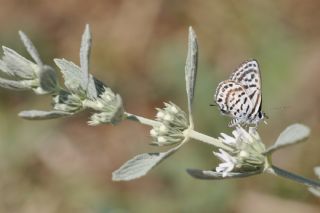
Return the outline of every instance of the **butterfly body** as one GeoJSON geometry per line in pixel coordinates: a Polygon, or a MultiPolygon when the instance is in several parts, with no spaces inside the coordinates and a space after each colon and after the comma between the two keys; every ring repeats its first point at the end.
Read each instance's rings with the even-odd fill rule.
{"type": "Polygon", "coordinates": [[[229,79],[221,82],[218,86],[214,95],[214,99],[222,114],[229,116],[233,118],[229,124],[230,127],[237,125],[241,125],[245,124],[249,125],[253,124],[257,126],[257,124],[267,116],[261,110],[262,101],[261,92],[261,82],[260,73],[257,61],[253,60],[244,62],[236,71],[234,71],[231,75],[229,79]]]}

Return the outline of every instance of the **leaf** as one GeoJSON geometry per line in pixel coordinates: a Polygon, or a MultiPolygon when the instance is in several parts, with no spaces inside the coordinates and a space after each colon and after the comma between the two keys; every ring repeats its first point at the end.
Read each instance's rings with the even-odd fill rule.
{"type": "Polygon", "coordinates": [[[35,62],[40,66],[44,65],[43,64],[41,60],[38,52],[35,47],[31,41],[24,32],[20,31],[19,30],[19,34],[22,41],[28,52],[35,62]]]}
{"type": "Polygon", "coordinates": [[[89,73],[89,78],[86,95],[87,95],[88,98],[92,100],[96,98],[101,94],[103,93],[104,89],[104,87],[107,87],[104,83],[98,80],[91,75],[89,73]]]}
{"type": "Polygon", "coordinates": [[[223,177],[221,172],[217,172],[212,170],[208,170],[192,169],[187,169],[187,173],[193,177],[198,179],[211,180],[229,179],[234,178],[241,178],[250,176],[254,175],[259,174],[263,171],[260,170],[247,172],[240,172],[242,173],[236,172],[229,172],[228,175],[229,176],[223,177]]]}
{"type": "Polygon", "coordinates": [[[18,81],[3,79],[4,78],[0,78],[0,87],[7,89],[20,91],[25,90],[31,89],[30,88],[30,87],[18,81]]]}
{"type": "Polygon", "coordinates": [[[310,128],[302,124],[294,124],[289,126],[279,135],[279,136],[275,143],[264,152],[264,154],[269,154],[281,148],[306,140],[310,134],[310,128]]]}
{"type": "Polygon", "coordinates": [[[65,86],[73,93],[80,95],[85,95],[90,99],[95,99],[105,90],[102,88],[107,87],[106,85],[89,74],[89,81],[87,87],[85,88],[82,87],[82,79],[83,77],[81,73],[81,69],[77,65],[72,62],[65,59],[54,59],[54,60],[56,64],[60,69],[62,73],[65,80],[65,86]]]}
{"type": "Polygon", "coordinates": [[[22,111],[17,115],[20,117],[25,118],[23,119],[34,120],[40,120],[53,119],[67,116],[71,116],[73,113],[66,112],[62,111],[52,110],[54,111],[46,111],[34,110],[31,110],[27,111],[22,111]]]}
{"type": "Polygon", "coordinates": [[[75,64],[72,62],[65,59],[54,59],[54,61],[56,64],[60,69],[63,75],[65,82],[65,86],[72,92],[76,94],[82,93],[85,92],[85,88],[83,88],[81,87],[82,83],[82,76],[80,67],[79,67],[75,64]]]}
{"type": "MultiPolygon", "coordinates": [[[[309,191],[313,194],[318,197],[320,197],[320,187],[309,187],[309,191]]],[[[316,167],[314,169],[315,174],[318,176],[319,180],[320,178],[320,166],[316,167]]]]}
{"type": "Polygon", "coordinates": [[[175,152],[181,147],[183,143],[181,143],[181,144],[171,149],[166,152],[154,153],[146,153],[138,155],[131,159],[125,163],[117,170],[112,173],[112,180],[115,181],[128,181],[139,178],[147,174],[148,172],[162,161],[173,154],[175,152]]]}
{"type": "Polygon", "coordinates": [[[19,77],[23,79],[32,79],[35,77],[35,73],[33,67],[35,64],[23,57],[13,50],[4,46],[2,46],[2,47],[4,54],[3,59],[2,57],[1,69],[8,74],[14,76],[19,77]]]}
{"type": "Polygon", "coordinates": [[[195,87],[197,71],[198,55],[198,47],[196,35],[192,27],[189,27],[188,49],[188,50],[185,68],[186,88],[188,101],[188,105],[189,115],[191,115],[191,108],[193,100],[195,87]]]}
{"type": "Polygon", "coordinates": [[[87,24],[85,28],[85,30],[82,36],[82,38],[80,50],[80,65],[82,73],[82,88],[83,88],[87,91],[88,84],[89,78],[89,65],[91,46],[91,35],[89,25],[87,24]]]}
{"type": "Polygon", "coordinates": [[[309,187],[308,190],[313,194],[318,197],[320,197],[320,188],[313,187],[309,187]]]}
{"type": "Polygon", "coordinates": [[[318,176],[319,180],[320,178],[320,166],[316,167],[314,169],[315,174],[318,176]]]}

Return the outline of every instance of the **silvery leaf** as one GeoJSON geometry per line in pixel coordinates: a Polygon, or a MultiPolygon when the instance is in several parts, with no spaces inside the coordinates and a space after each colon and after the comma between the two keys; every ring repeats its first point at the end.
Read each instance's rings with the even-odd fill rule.
{"type": "Polygon", "coordinates": [[[192,169],[187,169],[187,173],[193,177],[198,179],[213,180],[226,179],[237,178],[241,178],[250,176],[254,175],[259,174],[263,171],[260,170],[247,172],[228,172],[228,175],[225,177],[223,177],[221,172],[217,172],[212,170],[208,170],[192,169]]]}
{"type": "Polygon", "coordinates": [[[317,167],[315,167],[314,170],[315,173],[320,180],[320,166],[317,167]]]}
{"type": "Polygon", "coordinates": [[[45,65],[40,68],[40,77],[39,75],[40,82],[40,86],[42,89],[43,90],[47,92],[47,93],[51,93],[56,91],[58,86],[57,74],[56,73],[54,69],[49,66],[45,65]]]}
{"type": "Polygon", "coordinates": [[[30,89],[30,87],[23,83],[18,81],[3,79],[4,78],[0,78],[0,87],[2,87],[6,89],[15,90],[21,91],[22,90],[26,90],[30,89]]]}
{"type": "Polygon", "coordinates": [[[31,41],[24,32],[20,31],[19,32],[20,37],[28,52],[33,59],[38,65],[42,66],[43,64],[41,60],[38,52],[35,47],[31,41]]]}
{"type": "Polygon", "coordinates": [[[103,92],[103,87],[105,86],[106,87],[102,82],[96,79],[91,75],[89,73],[89,81],[87,87],[85,88],[82,87],[82,78],[83,78],[81,70],[76,64],[65,59],[54,59],[55,62],[60,69],[63,74],[65,81],[65,86],[73,93],[81,95],[86,95],[89,99],[93,99],[97,98],[100,93],[103,92]]]}
{"type": "Polygon", "coordinates": [[[65,59],[54,59],[54,61],[56,64],[60,69],[63,75],[65,82],[65,86],[72,92],[76,94],[80,94],[84,92],[86,88],[84,88],[80,85],[82,85],[82,75],[80,67],[79,67],[75,64],[65,59]]]}
{"type": "Polygon", "coordinates": [[[188,106],[189,114],[191,114],[191,108],[193,100],[195,87],[197,71],[198,55],[198,47],[196,35],[192,27],[189,27],[188,49],[188,50],[185,68],[186,88],[188,100],[188,106]]]}
{"type": "Polygon", "coordinates": [[[90,58],[91,42],[91,35],[89,25],[87,24],[85,28],[85,30],[82,36],[82,38],[80,50],[80,65],[82,73],[82,88],[86,88],[85,89],[88,87],[89,75],[89,62],[90,58]]]}
{"type": "MultiPolygon", "coordinates": [[[[320,186],[319,188],[315,187],[309,187],[309,191],[315,195],[315,196],[320,197],[320,186]]],[[[315,167],[314,170],[315,173],[320,180],[320,165],[319,167],[315,167]]]]}
{"type": "Polygon", "coordinates": [[[35,71],[34,69],[36,65],[19,54],[13,50],[4,46],[2,46],[3,51],[4,55],[2,59],[1,68],[6,73],[13,76],[19,77],[23,79],[33,79],[35,76],[35,71]]]}
{"type": "Polygon", "coordinates": [[[275,143],[265,151],[265,154],[269,154],[278,149],[297,143],[303,141],[308,138],[309,134],[310,136],[310,131],[309,127],[306,126],[301,124],[294,124],[289,126],[279,135],[279,136],[275,143]]]}
{"type": "Polygon", "coordinates": [[[72,114],[72,113],[61,111],[55,111],[57,110],[51,111],[46,111],[34,110],[31,110],[27,111],[22,111],[17,115],[25,119],[32,120],[42,120],[58,118],[67,116],[71,116],[72,114]]]}
{"type": "Polygon", "coordinates": [[[95,78],[91,75],[89,73],[89,79],[87,87],[87,94],[86,94],[88,98],[92,100],[98,97],[104,90],[103,88],[108,86],[105,85],[100,81],[95,78]]]}
{"type": "Polygon", "coordinates": [[[180,145],[171,149],[166,152],[154,153],[146,153],[138,155],[131,159],[125,163],[117,170],[112,173],[112,180],[115,181],[127,181],[139,178],[145,175],[153,168],[161,162],[161,161],[170,156],[181,147],[180,145]]]}
{"type": "Polygon", "coordinates": [[[7,66],[6,68],[6,63],[2,60],[0,58],[0,71],[8,75],[11,75],[7,72],[9,72],[7,66]]]}
{"type": "Polygon", "coordinates": [[[318,197],[320,197],[320,188],[310,187],[307,189],[313,194],[318,197]]]}

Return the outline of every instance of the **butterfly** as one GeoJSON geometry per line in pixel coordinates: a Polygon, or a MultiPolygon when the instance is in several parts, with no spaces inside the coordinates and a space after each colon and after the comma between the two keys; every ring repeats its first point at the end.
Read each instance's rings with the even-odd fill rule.
{"type": "Polygon", "coordinates": [[[267,117],[265,113],[261,111],[262,104],[261,83],[261,77],[258,62],[255,60],[248,60],[241,64],[231,75],[228,80],[220,82],[217,88],[214,96],[214,100],[216,104],[219,108],[222,114],[229,116],[233,118],[230,122],[228,126],[231,127],[238,125],[249,125],[253,124],[257,126],[259,122],[267,117]]]}

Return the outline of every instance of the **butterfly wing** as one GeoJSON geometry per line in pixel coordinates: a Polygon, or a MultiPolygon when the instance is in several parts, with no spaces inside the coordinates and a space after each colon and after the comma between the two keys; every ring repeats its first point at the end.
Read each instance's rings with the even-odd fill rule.
{"type": "Polygon", "coordinates": [[[252,103],[252,110],[253,111],[249,112],[248,117],[252,118],[256,116],[261,110],[262,97],[261,96],[261,76],[259,68],[259,66],[256,60],[249,60],[240,65],[240,67],[232,73],[229,79],[234,81],[242,85],[250,99],[252,103]]]}
{"type": "Polygon", "coordinates": [[[248,116],[252,111],[252,103],[248,95],[242,85],[232,80],[227,80],[220,83],[217,88],[216,91],[214,99],[220,110],[223,114],[228,115],[232,117],[238,121],[235,123],[243,123],[247,120],[248,116]]]}

